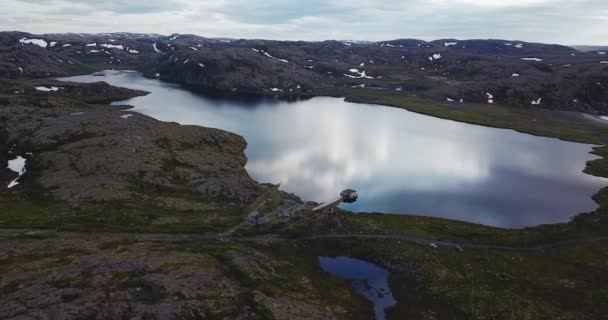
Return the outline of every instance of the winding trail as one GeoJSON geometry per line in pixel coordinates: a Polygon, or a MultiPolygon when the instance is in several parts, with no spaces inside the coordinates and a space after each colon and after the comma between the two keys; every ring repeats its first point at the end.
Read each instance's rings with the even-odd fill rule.
{"type": "Polygon", "coordinates": [[[461,251],[465,249],[480,250],[497,250],[504,251],[537,252],[555,248],[604,241],[608,241],[608,236],[602,236],[556,241],[524,246],[515,246],[449,241],[415,236],[401,235],[357,234],[337,234],[317,235],[293,238],[281,237],[273,235],[265,235],[245,237],[235,236],[226,233],[210,234],[174,234],[152,233],[129,233],[121,232],[117,233],[99,232],[88,233],[64,231],[36,230],[8,229],[0,229],[0,240],[23,236],[29,236],[33,234],[52,237],[63,235],[78,236],[102,236],[111,234],[115,236],[131,238],[139,242],[150,242],[173,243],[195,241],[251,242],[265,244],[281,241],[307,241],[322,240],[359,239],[402,241],[418,245],[461,251]]]}

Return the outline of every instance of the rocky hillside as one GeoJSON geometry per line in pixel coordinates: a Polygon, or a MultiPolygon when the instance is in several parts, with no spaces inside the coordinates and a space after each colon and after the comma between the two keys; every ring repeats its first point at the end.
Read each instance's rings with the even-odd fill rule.
{"type": "Polygon", "coordinates": [[[341,89],[347,87],[362,87],[395,91],[457,106],[463,103],[499,104],[525,108],[536,107],[552,109],[581,111],[598,114],[608,114],[608,55],[603,51],[584,52],[565,46],[502,40],[462,40],[448,39],[429,42],[413,39],[406,39],[372,43],[337,41],[309,42],[213,39],[189,35],[174,35],[168,36],[123,33],[88,35],[84,34],[66,34],[34,35],[17,32],[0,32],[0,76],[13,78],[54,76],[83,72],[115,66],[141,70],[148,76],[186,85],[198,90],[280,95],[340,94],[341,89]]]}
{"type": "Polygon", "coordinates": [[[140,114],[109,106],[84,103],[103,99],[131,97],[147,93],[112,87],[104,83],[82,84],[54,81],[39,80],[30,82],[18,81],[3,81],[0,96],[0,164],[15,159],[25,159],[23,174],[9,168],[0,169],[1,193],[26,193],[36,190],[33,194],[47,196],[77,206],[84,202],[111,202],[117,200],[137,201],[152,198],[160,206],[179,208],[181,203],[172,195],[190,195],[202,202],[217,199],[237,207],[245,206],[257,196],[258,184],[250,178],[244,168],[246,161],[243,151],[247,145],[242,137],[220,130],[161,122],[140,114]],[[19,183],[9,188],[12,180],[19,183]]]}

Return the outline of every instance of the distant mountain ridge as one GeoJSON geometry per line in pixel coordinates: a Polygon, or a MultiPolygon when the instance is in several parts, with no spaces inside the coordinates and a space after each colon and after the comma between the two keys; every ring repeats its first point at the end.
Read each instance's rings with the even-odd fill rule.
{"type": "Polygon", "coordinates": [[[567,46],[508,40],[477,40],[441,39],[428,42],[416,39],[401,39],[373,42],[327,40],[318,42],[232,39],[213,39],[190,34],[174,34],[170,35],[123,33],[34,35],[22,32],[0,32],[0,76],[9,78],[62,76],[107,67],[117,66],[142,71],[147,76],[185,85],[196,90],[207,90],[229,94],[240,93],[289,96],[338,94],[345,88],[360,88],[388,90],[449,104],[475,103],[581,111],[608,115],[608,55],[601,51],[582,52],[567,46]]]}

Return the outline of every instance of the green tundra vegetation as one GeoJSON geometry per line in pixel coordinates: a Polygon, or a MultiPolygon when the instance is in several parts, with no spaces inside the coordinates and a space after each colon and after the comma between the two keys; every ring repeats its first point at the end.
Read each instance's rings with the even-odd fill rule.
{"type": "MultiPolygon", "coordinates": [[[[190,131],[137,116],[142,132],[161,132],[153,141],[135,145],[144,151],[152,149],[147,160],[126,157],[160,171],[149,177],[144,170],[125,179],[107,174],[129,198],[93,199],[76,203],[57,186],[47,189],[49,175],[59,159],[83,157],[79,150],[92,150],[99,155],[133,145],[118,143],[113,134],[122,130],[141,132],[106,119],[116,110],[83,97],[88,88],[73,89],[73,95],[49,100],[30,90],[17,99],[8,90],[2,94],[0,108],[13,111],[0,114],[1,127],[8,131],[28,119],[46,124],[47,118],[36,118],[31,112],[44,110],[46,116],[72,121],[66,115],[79,111],[100,114],[75,127],[65,129],[71,136],[48,143],[35,132],[21,131],[28,138],[18,141],[32,148],[35,155],[18,191],[0,191],[0,287],[0,315],[9,320],[33,312],[68,312],[86,317],[132,317],[145,314],[153,319],[169,313],[180,319],[328,319],[371,319],[372,305],[352,289],[349,283],[323,272],[318,265],[318,256],[350,256],[368,260],[391,271],[390,288],[398,304],[387,312],[388,319],[557,319],[588,320],[605,319],[608,305],[608,189],[599,190],[593,199],[600,205],[596,211],[577,215],[571,222],[518,229],[503,229],[437,218],[394,214],[355,214],[339,210],[333,214],[312,213],[310,205],[294,218],[273,218],[262,226],[250,226],[243,222],[253,209],[271,213],[283,200],[302,201],[296,196],[279,191],[276,186],[253,183],[242,168],[244,140],[212,130],[190,131]],[[198,190],[184,176],[190,172],[216,181],[198,190]],[[187,151],[197,145],[210,161],[200,164],[187,151]],[[236,185],[246,185],[236,193],[227,192],[236,185]],[[118,297],[100,299],[100,292],[118,297]],[[24,109],[23,118],[11,112],[24,109]],[[44,302],[36,298],[43,293],[48,295],[44,302]],[[196,166],[205,166],[205,172],[195,171],[196,166]],[[113,308],[119,313],[103,315],[113,308]],[[229,181],[219,178],[229,174],[229,181]]],[[[608,126],[556,111],[520,109],[495,105],[448,106],[405,93],[377,90],[344,89],[336,94],[352,101],[387,105],[447,119],[514,130],[533,134],[598,145],[593,152],[600,157],[581,169],[590,174],[608,178],[608,147],[599,145],[607,141],[608,126]]],[[[62,183],[86,183],[78,178],[60,176],[62,183]]],[[[9,85],[28,88],[34,85],[21,80],[9,85]]],[[[9,135],[1,133],[2,147],[8,149],[9,135]]],[[[141,94],[120,92],[107,88],[107,95],[141,94]]],[[[94,170],[112,171],[101,163],[94,170]]]]}

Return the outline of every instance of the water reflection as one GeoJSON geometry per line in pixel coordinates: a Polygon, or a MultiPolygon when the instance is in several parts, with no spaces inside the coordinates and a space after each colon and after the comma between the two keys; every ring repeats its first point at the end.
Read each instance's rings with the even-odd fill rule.
{"type": "Polygon", "coordinates": [[[606,184],[606,180],[581,173],[586,161],[595,158],[588,154],[590,146],[531,136],[512,131],[475,126],[421,115],[390,107],[348,103],[336,98],[320,97],[294,103],[269,99],[251,101],[216,99],[189,92],[177,86],[143,78],[137,73],[115,72],[103,78],[88,76],[68,78],[74,81],[90,82],[103,80],[115,85],[151,91],[151,95],[135,98],[124,102],[135,106],[135,110],[161,120],[219,128],[243,135],[249,143],[246,153],[249,159],[247,168],[252,177],[262,182],[281,183],[283,189],[298,194],[305,199],[322,202],[335,196],[341,189],[354,188],[360,192],[360,201],[343,207],[355,211],[408,213],[438,216],[503,227],[518,227],[567,221],[574,214],[596,209],[591,196],[606,184]]]}
{"type": "Polygon", "coordinates": [[[388,284],[389,275],[388,271],[376,265],[363,260],[356,259],[348,257],[319,257],[319,264],[323,270],[333,275],[349,280],[352,284],[355,290],[373,303],[376,320],[384,320],[386,317],[386,309],[397,304],[393,297],[388,284]]]}

